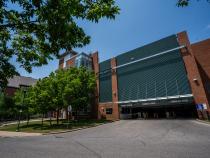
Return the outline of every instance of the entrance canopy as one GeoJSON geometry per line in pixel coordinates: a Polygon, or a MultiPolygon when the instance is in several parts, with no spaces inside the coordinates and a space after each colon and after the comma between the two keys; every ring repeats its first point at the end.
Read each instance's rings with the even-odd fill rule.
{"type": "Polygon", "coordinates": [[[183,95],[167,97],[156,98],[144,99],[138,100],[134,100],[118,102],[121,107],[159,107],[176,106],[186,104],[192,104],[193,102],[193,95],[191,94],[186,94],[188,95],[183,95]]]}

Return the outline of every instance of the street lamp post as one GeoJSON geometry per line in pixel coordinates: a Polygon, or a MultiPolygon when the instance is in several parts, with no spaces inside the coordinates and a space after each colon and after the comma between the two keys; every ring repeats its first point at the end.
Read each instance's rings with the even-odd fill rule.
{"type": "MultiPolygon", "coordinates": [[[[21,113],[23,112],[21,108],[19,111],[19,112],[18,126],[17,127],[16,132],[19,132],[20,126],[21,113]]],[[[23,93],[22,103],[22,107],[23,107],[25,95],[26,94],[26,90],[24,90],[23,93]]]]}
{"type": "Polygon", "coordinates": [[[19,132],[20,122],[22,110],[20,108],[19,113],[19,117],[18,124],[16,132],[19,132]]]}
{"type": "Polygon", "coordinates": [[[70,104],[67,109],[68,113],[67,115],[68,119],[67,117],[68,123],[67,124],[67,128],[69,128],[70,119],[69,121],[70,117],[69,119],[70,112],[72,111],[72,108],[70,104]]]}

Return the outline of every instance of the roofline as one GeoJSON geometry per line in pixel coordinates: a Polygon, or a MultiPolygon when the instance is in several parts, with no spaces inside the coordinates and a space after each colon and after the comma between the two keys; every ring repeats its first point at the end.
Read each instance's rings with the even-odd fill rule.
{"type": "Polygon", "coordinates": [[[6,86],[6,88],[10,88],[19,89],[21,87],[10,86],[6,86]]]}
{"type": "Polygon", "coordinates": [[[210,38],[209,38],[196,42],[195,42],[190,45],[194,45],[199,44],[205,42],[210,41],[210,38]]]}
{"type": "Polygon", "coordinates": [[[65,56],[69,54],[72,54],[73,56],[78,54],[79,53],[73,50],[69,50],[71,51],[67,51],[60,55],[59,58],[63,58],[65,56]]]}
{"type": "MultiPolygon", "coordinates": [[[[133,51],[138,50],[138,49],[149,45],[157,42],[166,38],[171,37],[169,36],[174,36],[175,34],[176,38],[178,33],[174,34],[172,34],[168,36],[166,36],[157,40],[152,41],[152,42],[144,44],[136,48],[126,51],[124,51],[124,52],[112,57],[101,62],[98,63],[100,64],[104,62],[105,62],[114,58],[116,58],[124,54],[129,53],[133,51]]],[[[182,32],[187,32],[185,31],[184,31],[182,32]]]]}

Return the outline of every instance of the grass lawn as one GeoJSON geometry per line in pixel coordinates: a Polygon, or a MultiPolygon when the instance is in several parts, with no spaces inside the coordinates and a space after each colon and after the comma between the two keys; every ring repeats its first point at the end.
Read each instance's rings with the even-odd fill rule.
{"type": "Polygon", "coordinates": [[[205,119],[207,120],[199,120],[198,118],[199,121],[208,123],[209,124],[210,124],[210,120],[205,119]]]}
{"type": "MultiPolygon", "coordinates": [[[[29,122],[29,123],[28,127],[26,123],[21,123],[20,126],[20,132],[42,133],[46,133],[63,131],[68,130],[85,127],[91,127],[99,125],[103,123],[107,123],[111,121],[103,120],[80,120],[76,121],[72,120],[69,122],[69,127],[67,120],[60,120],[58,125],[57,125],[55,120],[52,120],[52,124],[50,127],[50,122],[49,120],[45,120],[43,124],[43,126],[41,126],[41,121],[39,121],[29,122]],[[67,127],[68,125],[68,129],[67,127]]],[[[13,125],[8,125],[1,127],[0,128],[1,131],[16,131],[17,127],[17,124],[11,124],[13,125]]]]}

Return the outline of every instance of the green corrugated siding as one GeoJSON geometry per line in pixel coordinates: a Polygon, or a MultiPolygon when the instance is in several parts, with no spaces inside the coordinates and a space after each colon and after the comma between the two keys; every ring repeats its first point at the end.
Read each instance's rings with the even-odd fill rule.
{"type": "MultiPolygon", "coordinates": [[[[183,61],[179,50],[178,50],[171,53],[140,62],[123,67],[117,69],[118,81],[118,95],[119,101],[142,99],[160,97],[179,95],[190,94],[191,92],[188,81],[183,61]]],[[[153,43],[123,54],[116,57],[117,61],[117,65],[121,65],[129,62],[162,52],[163,51],[171,49],[179,46],[175,35],[168,37],[153,43]]]]}
{"type": "Polygon", "coordinates": [[[99,101],[102,102],[111,102],[112,100],[112,90],[111,73],[111,60],[106,60],[108,61],[105,61],[99,64],[99,101]]]}

